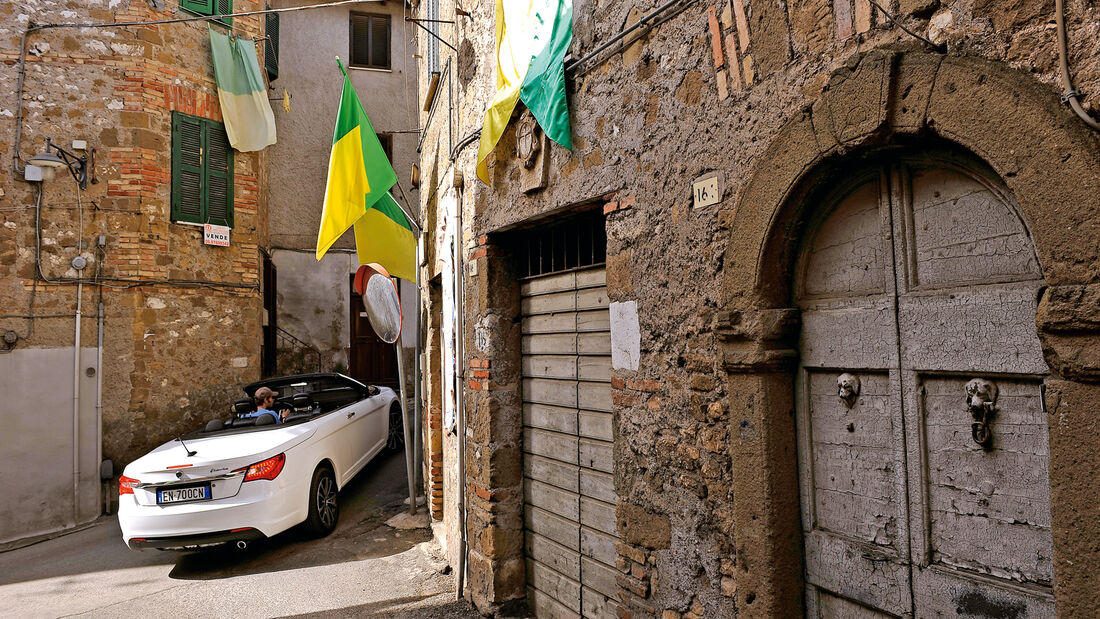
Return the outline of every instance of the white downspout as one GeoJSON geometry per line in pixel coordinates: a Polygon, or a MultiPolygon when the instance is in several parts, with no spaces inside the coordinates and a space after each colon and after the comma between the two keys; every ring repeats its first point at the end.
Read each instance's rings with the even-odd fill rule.
{"type": "MultiPolygon", "coordinates": [[[[97,316],[97,349],[96,372],[97,381],[96,386],[96,458],[97,466],[102,466],[102,407],[103,373],[104,311],[104,303],[99,300],[97,316]]],[[[109,494],[104,492],[98,503],[102,503],[108,498],[109,494]]],[[[104,485],[102,481],[97,487],[102,491],[104,485]]],[[[109,513],[109,504],[105,511],[109,513]]]]}
{"type": "Polygon", "coordinates": [[[80,281],[77,285],[77,299],[75,319],[73,378],[72,434],[73,484],[73,519],[74,525],[79,523],[79,411],[80,400],[79,391],[81,339],[82,291],[83,285],[80,281]]]}
{"type": "Polygon", "coordinates": [[[458,564],[456,572],[456,599],[463,599],[467,564],[466,493],[466,425],[464,401],[465,377],[467,364],[464,354],[465,317],[464,310],[463,217],[463,175],[457,168],[453,174],[453,182],[457,195],[457,215],[453,240],[453,262],[457,329],[455,338],[456,378],[456,418],[458,441],[458,508],[460,521],[458,529],[459,535],[458,564]]]}

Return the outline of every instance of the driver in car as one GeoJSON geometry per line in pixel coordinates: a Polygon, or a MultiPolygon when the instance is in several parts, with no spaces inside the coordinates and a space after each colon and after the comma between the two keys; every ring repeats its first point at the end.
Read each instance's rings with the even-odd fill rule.
{"type": "Polygon", "coordinates": [[[276,424],[281,423],[283,420],[279,412],[272,409],[278,394],[267,386],[258,388],[254,395],[254,400],[257,410],[241,416],[258,418],[263,415],[271,415],[274,419],[276,424]]]}

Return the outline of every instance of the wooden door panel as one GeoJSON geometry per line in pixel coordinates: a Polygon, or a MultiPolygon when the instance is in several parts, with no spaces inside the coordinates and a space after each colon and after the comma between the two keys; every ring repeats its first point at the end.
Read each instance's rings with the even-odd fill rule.
{"type": "Polygon", "coordinates": [[[809,411],[814,511],[814,526],[858,540],[883,546],[895,546],[899,526],[905,517],[897,486],[898,469],[894,458],[903,439],[900,429],[892,418],[891,411],[898,406],[892,400],[888,374],[860,374],[862,392],[850,410],[837,396],[837,372],[809,372],[808,376],[809,392],[809,411]]]}
{"type": "Polygon", "coordinates": [[[958,171],[944,168],[922,169],[912,169],[911,185],[913,260],[916,266],[911,288],[934,288],[956,286],[962,283],[1032,280],[1042,277],[1033,246],[1023,223],[994,188],[958,171]]]}
{"type": "Polygon", "coordinates": [[[855,296],[886,293],[891,287],[888,278],[891,274],[889,246],[883,233],[885,211],[879,207],[880,182],[877,177],[857,188],[840,202],[817,230],[805,260],[806,268],[801,287],[802,297],[855,296]]]}
{"type": "Polygon", "coordinates": [[[924,377],[924,410],[928,469],[927,490],[930,521],[930,546],[933,561],[1018,581],[1051,584],[1053,577],[1050,519],[1049,460],[1045,416],[1039,401],[1037,380],[998,379],[997,412],[992,422],[994,449],[988,452],[971,439],[971,416],[965,406],[965,377],[924,377]]]}
{"type": "Polygon", "coordinates": [[[851,300],[816,303],[802,311],[802,336],[800,340],[800,357],[803,365],[809,367],[827,367],[853,369],[879,369],[896,366],[898,350],[894,299],[880,296],[851,300]]]}
{"type": "Polygon", "coordinates": [[[890,557],[886,552],[821,531],[812,531],[805,536],[806,579],[809,584],[897,616],[910,613],[912,606],[909,563],[904,558],[890,557]]]}
{"type": "Polygon", "coordinates": [[[958,570],[937,566],[926,568],[915,568],[913,576],[914,599],[918,617],[937,617],[1043,619],[1055,617],[1055,606],[1053,596],[1049,588],[1014,584],[1003,579],[976,576],[958,570]]]}
{"type": "Polygon", "coordinates": [[[899,328],[902,334],[902,366],[912,370],[1046,374],[1049,370],[1043,358],[1035,324],[1039,282],[991,287],[957,289],[945,294],[904,294],[898,301],[899,328]]]}

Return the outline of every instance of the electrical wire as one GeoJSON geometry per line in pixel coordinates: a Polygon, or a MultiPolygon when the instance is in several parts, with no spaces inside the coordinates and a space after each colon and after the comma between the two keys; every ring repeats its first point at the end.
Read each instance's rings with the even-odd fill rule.
{"type": "Polygon", "coordinates": [[[1087,125],[1095,130],[1100,130],[1100,125],[1083,107],[1078,99],[1079,94],[1074,90],[1070,73],[1068,61],[1068,45],[1065,24],[1064,0],[1056,0],[1055,6],[1059,56],[1059,62],[1062,79],[1066,89],[1062,96],[1062,102],[1068,104],[1077,116],[1087,125]]]}
{"type": "Polygon", "coordinates": [[[898,19],[893,15],[887,11],[875,0],[867,0],[877,9],[890,21],[904,32],[930,46],[937,51],[941,53],[946,53],[946,45],[937,45],[925,37],[909,29],[898,19]]]}

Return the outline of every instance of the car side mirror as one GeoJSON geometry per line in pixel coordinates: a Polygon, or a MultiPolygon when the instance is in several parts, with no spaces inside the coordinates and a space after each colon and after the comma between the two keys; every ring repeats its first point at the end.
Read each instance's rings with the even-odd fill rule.
{"type": "Polygon", "coordinates": [[[367,386],[367,392],[368,396],[372,397],[377,395],[381,392],[379,387],[372,385],[367,386]]]}

